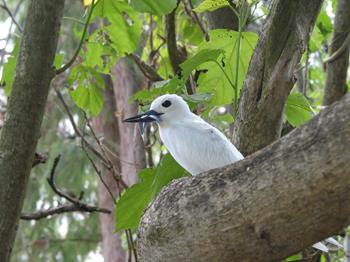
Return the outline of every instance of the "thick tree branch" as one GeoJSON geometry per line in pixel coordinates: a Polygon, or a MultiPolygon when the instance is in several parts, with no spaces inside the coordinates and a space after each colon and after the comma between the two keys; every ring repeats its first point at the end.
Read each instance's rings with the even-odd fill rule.
{"type": "Polygon", "coordinates": [[[248,155],[265,146],[271,143],[280,137],[282,125],[282,119],[284,106],[290,92],[295,82],[294,72],[304,51],[308,44],[310,33],[313,27],[321,6],[323,0],[278,0],[273,2],[272,8],[269,15],[265,23],[250,63],[241,95],[237,118],[234,125],[233,140],[234,143],[244,155],[248,155]]]}
{"type": "Polygon", "coordinates": [[[334,26],[334,30],[329,51],[330,57],[326,61],[326,70],[325,91],[323,104],[327,105],[331,104],[341,98],[345,94],[347,93],[347,87],[346,83],[347,79],[347,73],[349,62],[350,38],[350,31],[349,27],[350,21],[350,1],[346,0],[338,0],[337,2],[335,19],[334,26]]]}
{"type": "Polygon", "coordinates": [[[161,192],[144,214],[138,231],[138,251],[141,261],[212,261],[262,261],[278,261],[320,240],[337,233],[350,223],[350,114],[350,94],[345,98],[326,109],[304,126],[293,131],[278,141],[241,161],[229,166],[194,177],[177,180],[161,192]]]}

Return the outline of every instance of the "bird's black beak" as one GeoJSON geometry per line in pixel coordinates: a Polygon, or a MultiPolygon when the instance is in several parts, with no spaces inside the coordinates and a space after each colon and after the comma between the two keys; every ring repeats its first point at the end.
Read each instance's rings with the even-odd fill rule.
{"type": "Polygon", "coordinates": [[[137,115],[133,117],[128,118],[123,120],[123,122],[135,122],[139,124],[139,127],[142,138],[144,139],[144,130],[146,127],[148,123],[156,121],[156,122],[160,122],[161,120],[160,116],[164,113],[159,113],[153,110],[151,110],[141,114],[137,115]]]}
{"type": "Polygon", "coordinates": [[[161,120],[160,116],[164,113],[159,113],[153,110],[151,110],[141,114],[137,115],[133,117],[128,118],[123,120],[123,122],[133,122],[144,123],[153,122],[155,121],[160,122],[161,120]]]}

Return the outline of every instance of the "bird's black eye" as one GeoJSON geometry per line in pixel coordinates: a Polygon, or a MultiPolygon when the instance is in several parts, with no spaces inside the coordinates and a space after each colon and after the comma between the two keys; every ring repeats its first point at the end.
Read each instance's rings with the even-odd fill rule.
{"type": "Polygon", "coordinates": [[[171,104],[172,103],[168,100],[167,100],[163,102],[162,105],[164,107],[169,107],[171,104]]]}

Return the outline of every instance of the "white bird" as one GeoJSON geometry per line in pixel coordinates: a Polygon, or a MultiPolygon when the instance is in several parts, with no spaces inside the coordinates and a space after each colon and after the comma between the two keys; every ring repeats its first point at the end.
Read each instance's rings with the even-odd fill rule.
{"type": "Polygon", "coordinates": [[[142,132],[145,124],[149,122],[155,122],[159,125],[160,137],[170,153],[177,162],[193,176],[208,170],[225,166],[231,164],[244,158],[242,154],[237,149],[219,130],[206,122],[201,118],[191,112],[188,105],[180,96],[173,94],[167,95],[163,95],[154,100],[151,105],[149,112],[123,120],[126,122],[139,122],[142,132]]]}

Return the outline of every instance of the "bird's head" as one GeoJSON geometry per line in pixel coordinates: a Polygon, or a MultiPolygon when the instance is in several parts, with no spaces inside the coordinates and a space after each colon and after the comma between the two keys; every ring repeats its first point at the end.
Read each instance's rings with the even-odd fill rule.
{"type": "MultiPolygon", "coordinates": [[[[190,113],[189,107],[182,97],[174,94],[166,94],[168,95],[163,95],[155,99],[150,106],[150,110],[142,114],[132,117],[125,119],[124,122],[135,122],[142,123],[157,122],[160,126],[169,124],[173,123],[182,118],[187,114],[190,113]]],[[[139,125],[143,131],[145,124],[139,125]]]]}

